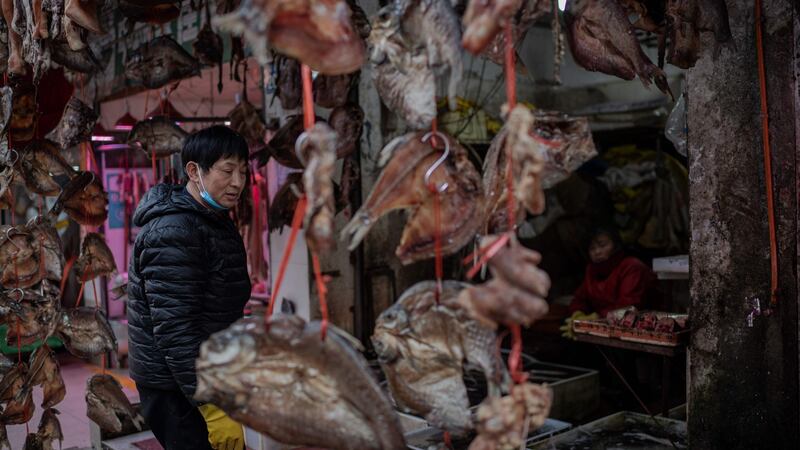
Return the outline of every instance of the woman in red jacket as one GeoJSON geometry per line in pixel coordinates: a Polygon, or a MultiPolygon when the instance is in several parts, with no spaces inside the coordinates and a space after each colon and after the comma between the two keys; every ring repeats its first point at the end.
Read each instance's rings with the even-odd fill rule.
{"type": "Polygon", "coordinates": [[[647,298],[655,287],[656,277],[652,270],[638,259],[625,254],[619,237],[614,231],[603,229],[594,233],[589,248],[590,263],[587,267],[583,282],[576,292],[569,308],[571,314],[579,311],[585,314],[596,313],[601,317],[605,317],[612,310],[629,306],[640,306],[647,303],[647,298]]]}

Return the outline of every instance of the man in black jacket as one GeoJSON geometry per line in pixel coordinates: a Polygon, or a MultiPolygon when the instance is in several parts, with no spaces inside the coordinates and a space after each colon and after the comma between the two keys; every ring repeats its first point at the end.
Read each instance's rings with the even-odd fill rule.
{"type": "Polygon", "coordinates": [[[249,297],[251,288],[243,242],[227,210],[236,205],[246,185],[248,148],[244,139],[228,127],[216,126],[196,132],[187,138],[181,156],[188,180],[185,185],[156,184],[142,199],[134,215],[134,224],[141,229],[136,239],[130,262],[128,295],[129,349],[130,373],[139,391],[143,415],[158,440],[166,450],[203,449],[240,449],[244,446],[240,427],[212,405],[198,405],[193,399],[196,387],[195,361],[201,344],[211,334],[226,328],[243,315],[243,308],[249,297]],[[226,422],[233,435],[215,436],[213,428],[226,422]]]}

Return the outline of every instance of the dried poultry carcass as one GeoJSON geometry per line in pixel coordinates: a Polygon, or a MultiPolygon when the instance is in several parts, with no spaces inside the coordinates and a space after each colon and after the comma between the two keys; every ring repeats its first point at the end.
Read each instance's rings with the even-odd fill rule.
{"type": "Polygon", "coordinates": [[[650,61],[642,49],[624,8],[615,0],[570,0],[564,15],[567,26],[568,41],[576,63],[590,71],[597,71],[631,81],[636,75],[647,88],[653,81],[663,93],[672,96],[665,73],[650,61]]]}
{"type": "Polygon", "coordinates": [[[543,425],[549,414],[552,402],[552,390],[546,386],[530,383],[523,383],[512,387],[508,395],[501,397],[490,397],[480,404],[477,414],[477,427],[478,435],[469,446],[469,450],[516,450],[523,447],[529,432],[538,429],[543,425]]]}
{"type": "Polygon", "coordinates": [[[362,133],[365,114],[359,105],[355,103],[348,103],[341,106],[334,108],[329,115],[328,122],[336,133],[337,137],[337,144],[336,155],[337,159],[345,158],[355,153],[357,149],[362,133]]]}
{"type": "Polygon", "coordinates": [[[182,150],[184,141],[188,133],[174,123],[176,122],[162,116],[157,116],[136,123],[128,135],[127,142],[130,145],[137,145],[149,155],[155,154],[157,158],[167,157],[182,150]]]}
{"type": "Polygon", "coordinates": [[[105,352],[115,352],[117,348],[117,341],[112,329],[102,310],[90,307],[79,307],[60,312],[60,319],[57,324],[56,332],[63,342],[68,351],[77,357],[87,359],[105,352]]]}
{"type": "Polygon", "coordinates": [[[344,0],[302,0],[289,2],[276,0],[243,0],[237,10],[227,15],[215,17],[212,22],[220,29],[237,36],[244,36],[259,64],[266,65],[268,61],[268,46],[285,55],[299,60],[318,72],[329,75],[335,75],[353,72],[359,69],[364,59],[364,42],[356,33],[350,20],[351,10],[344,0]]]}
{"type": "Polygon", "coordinates": [[[116,265],[114,257],[103,236],[97,233],[89,233],[84,238],[81,248],[80,255],[75,264],[75,268],[76,274],[79,280],[85,282],[97,277],[110,275],[116,271],[116,265]]]}
{"type": "Polygon", "coordinates": [[[667,59],[670,63],[681,68],[686,69],[693,67],[700,55],[702,43],[701,38],[701,33],[713,33],[717,51],[720,45],[729,42],[732,38],[729,24],[727,8],[724,0],[668,0],[666,11],[668,36],[670,40],[667,59]]]}
{"type": "MultiPolygon", "coordinates": [[[[550,279],[546,272],[538,268],[541,258],[541,254],[523,247],[513,236],[508,243],[503,245],[488,262],[493,279],[481,285],[472,286],[462,291],[458,300],[474,319],[494,329],[500,324],[509,325],[514,324],[528,326],[548,313],[549,307],[546,301],[550,286],[550,279]]],[[[498,237],[487,237],[482,240],[483,248],[489,248],[497,241],[498,237]]]]}
{"type": "Polygon", "coordinates": [[[372,30],[368,41],[370,45],[370,61],[373,67],[373,78],[380,97],[389,109],[399,115],[411,129],[428,129],[437,115],[436,100],[436,82],[433,70],[429,66],[427,53],[421,48],[416,48],[400,29],[400,23],[392,7],[387,6],[380,11],[372,21],[372,30]]]}
{"type": "Polygon", "coordinates": [[[202,344],[197,364],[197,400],[210,402],[220,407],[234,419],[285,444],[320,447],[336,450],[354,449],[371,450],[401,450],[406,448],[398,418],[390,403],[371,374],[363,357],[350,346],[352,339],[336,328],[329,328],[325,340],[320,338],[321,326],[319,322],[306,323],[296,315],[271,316],[265,328],[264,319],[242,318],[227,329],[214,334],[202,344]]]}
{"type": "Polygon", "coordinates": [[[304,228],[309,249],[315,252],[326,252],[335,248],[334,224],[335,208],[334,188],[332,178],[336,161],[337,135],[326,123],[317,123],[302,135],[298,142],[297,148],[306,166],[303,176],[304,191],[307,196],[308,202],[304,220],[304,228]]]}
{"type": "Polygon", "coordinates": [[[53,130],[45,137],[57,143],[64,149],[66,149],[90,139],[92,131],[99,117],[98,113],[75,96],[73,96],[67,103],[61,118],[59,122],[53,130]]]}
{"type": "Polygon", "coordinates": [[[61,375],[59,365],[55,357],[55,353],[46,346],[40,346],[31,354],[29,365],[30,369],[29,374],[30,377],[26,383],[26,386],[42,386],[43,390],[43,399],[41,407],[46,409],[55,406],[63,400],[66,392],[64,381],[61,375]]]}
{"type": "Polygon", "coordinates": [[[178,43],[167,35],[162,35],[144,44],[135,51],[129,54],[125,63],[125,75],[128,79],[137,82],[150,89],[156,89],[177,81],[200,74],[200,63],[178,43]]]}
{"type": "Polygon", "coordinates": [[[130,427],[141,431],[145,421],[135,409],[123,391],[119,383],[113,376],[106,374],[98,374],[91,377],[87,382],[85,398],[87,409],[87,417],[94,422],[105,432],[118,433],[130,427]]]}
{"type": "Polygon", "coordinates": [[[438,77],[446,77],[446,91],[451,111],[456,108],[456,99],[457,91],[463,75],[463,68],[461,38],[461,25],[459,19],[449,1],[429,0],[395,0],[394,5],[398,14],[402,31],[411,42],[413,47],[423,47],[427,56],[427,64],[438,77]]]}
{"type": "MultiPolygon", "coordinates": [[[[302,95],[300,64],[296,59],[287,57],[279,54],[275,54],[275,64],[277,73],[275,81],[276,87],[275,95],[278,97],[282,107],[286,110],[300,107],[302,95]]],[[[322,75],[318,75],[318,78],[322,75]]]]}
{"type": "Polygon", "coordinates": [[[498,395],[504,389],[508,378],[496,347],[496,335],[492,329],[474,320],[457,300],[458,293],[468,284],[452,281],[443,281],[440,300],[436,299],[436,281],[425,281],[410,287],[395,303],[378,317],[372,341],[394,399],[400,408],[424,417],[433,425],[460,436],[472,428],[468,399],[463,377],[465,366],[479,368],[486,378],[492,395],[498,395]]]}
{"type": "Polygon", "coordinates": [[[410,213],[395,255],[405,264],[435,257],[436,234],[441,238],[441,254],[447,256],[459,250],[475,236],[482,224],[484,209],[484,201],[479,174],[468,158],[466,151],[454,138],[440,132],[434,138],[450,152],[449,156],[444,162],[436,163],[443,155],[431,145],[431,136],[421,132],[407,134],[393,140],[382,150],[379,164],[383,170],[366,201],[342,232],[342,239],[349,241],[349,249],[354,250],[377,220],[392,210],[407,209],[410,213]],[[437,227],[437,210],[440,219],[437,227]],[[435,193],[437,187],[441,192],[435,193]]]}
{"type": "Polygon", "coordinates": [[[230,121],[230,127],[244,138],[247,142],[251,152],[260,150],[265,146],[264,141],[264,137],[266,133],[266,127],[261,116],[253,104],[248,101],[245,91],[245,94],[239,103],[227,114],[230,121]]]}
{"type": "Polygon", "coordinates": [[[32,418],[35,408],[32,393],[30,389],[25,389],[25,381],[28,376],[28,371],[25,363],[21,363],[5,375],[0,383],[0,402],[6,404],[0,415],[0,421],[3,425],[22,424],[28,422],[32,418]]]}

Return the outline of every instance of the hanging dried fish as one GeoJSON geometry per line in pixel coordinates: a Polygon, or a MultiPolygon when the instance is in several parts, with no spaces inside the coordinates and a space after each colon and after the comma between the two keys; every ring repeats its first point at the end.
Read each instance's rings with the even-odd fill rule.
{"type": "Polygon", "coordinates": [[[280,53],[297,59],[324,74],[334,75],[352,72],[359,69],[364,59],[364,43],[356,34],[350,20],[351,10],[343,0],[304,0],[293,2],[278,2],[266,0],[243,0],[238,9],[230,14],[213,18],[213,22],[219,29],[237,36],[244,35],[258,63],[265,66],[268,62],[268,44],[280,53]]]}
{"type": "Polygon", "coordinates": [[[281,103],[282,109],[294,109],[299,107],[302,99],[302,93],[300,69],[300,64],[296,59],[283,56],[279,54],[275,54],[275,62],[277,74],[276,77],[276,93],[281,103]]]}
{"type": "Polygon", "coordinates": [[[49,42],[49,47],[51,54],[52,61],[63,66],[67,69],[77,72],[88,74],[99,71],[103,69],[103,65],[98,59],[88,45],[83,50],[75,51],[71,49],[65,38],[60,38],[49,42]]]}
{"type": "Polygon", "coordinates": [[[304,220],[304,228],[308,246],[312,251],[320,253],[329,251],[335,248],[334,226],[335,206],[334,190],[332,178],[336,160],[337,138],[336,134],[326,123],[318,123],[304,133],[297,150],[303,155],[306,167],[303,176],[304,191],[308,199],[308,204],[304,220]]]}
{"type": "Polygon", "coordinates": [[[0,5],[2,8],[2,12],[8,31],[9,57],[8,55],[7,69],[9,74],[13,76],[24,76],[27,72],[23,55],[23,39],[21,35],[14,30],[13,23],[15,8],[15,0],[1,0],[0,5]]]}
{"type": "Polygon", "coordinates": [[[63,434],[60,423],[56,415],[61,413],[60,412],[50,407],[43,412],[36,434],[41,441],[42,445],[42,450],[52,450],[55,448],[53,444],[54,441],[58,441],[60,450],[63,439],[63,434]]]}
{"type": "Polygon", "coordinates": [[[87,382],[85,398],[87,409],[87,417],[98,425],[103,431],[108,432],[118,433],[127,428],[135,428],[140,431],[145,423],[143,418],[132,405],[123,391],[119,383],[113,376],[106,374],[98,374],[91,377],[87,382]]]}
{"type": "Polygon", "coordinates": [[[70,217],[81,225],[92,226],[101,226],[108,217],[108,195],[105,191],[99,178],[91,172],[79,172],[63,189],[61,194],[53,208],[54,212],[64,210],[70,217]]]}
{"type": "Polygon", "coordinates": [[[210,0],[207,0],[205,6],[206,20],[192,45],[194,50],[195,56],[201,64],[211,66],[218,66],[218,73],[219,77],[217,87],[219,94],[223,89],[222,78],[223,45],[222,38],[211,29],[210,0]]]}
{"type": "Polygon", "coordinates": [[[410,212],[396,254],[404,265],[434,257],[436,249],[435,243],[437,232],[441,238],[441,253],[445,256],[453,254],[473,239],[482,224],[484,203],[479,174],[469,160],[465,149],[453,138],[441,133],[435,138],[449,149],[450,154],[445,162],[436,164],[443,155],[431,145],[430,140],[423,140],[425,133],[417,132],[404,135],[391,141],[381,152],[382,171],[367,199],[348,225],[342,231],[342,239],[349,241],[349,249],[354,250],[378,219],[392,210],[405,209],[410,212]],[[431,185],[440,189],[446,184],[447,188],[438,194],[432,192],[431,185]],[[440,220],[437,228],[437,211],[440,220]]]}
{"type": "Polygon", "coordinates": [[[230,127],[242,136],[247,142],[251,152],[260,150],[265,146],[264,141],[264,137],[266,133],[266,128],[261,115],[255,107],[247,98],[245,90],[245,94],[239,103],[228,114],[230,121],[230,127]]]}
{"type": "Polygon", "coordinates": [[[6,404],[0,416],[0,420],[4,425],[21,424],[28,422],[32,417],[35,409],[31,389],[24,389],[25,381],[28,376],[26,364],[21,363],[7,374],[0,382],[0,401],[6,404]]]}
{"type": "Polygon", "coordinates": [[[328,121],[330,125],[336,133],[337,139],[337,146],[336,155],[337,159],[346,158],[356,152],[363,131],[364,113],[358,104],[354,103],[348,103],[331,111],[328,121]]]}
{"type": "Polygon", "coordinates": [[[62,18],[62,27],[64,31],[64,35],[70,48],[74,51],[79,51],[85,49],[87,45],[85,38],[86,31],[81,27],[75,23],[68,17],[65,14],[62,18]]]}
{"type": "Polygon", "coordinates": [[[136,123],[128,135],[127,142],[130,145],[137,145],[149,155],[155,154],[156,158],[167,157],[174,153],[179,153],[182,149],[184,140],[188,134],[171,120],[162,116],[157,116],[136,123]]]}
{"type": "MultiPolygon", "coordinates": [[[[11,88],[7,86],[0,87],[0,139],[5,137],[7,128],[12,118],[13,92],[11,88]]],[[[0,43],[0,47],[2,47],[2,43],[0,43]]],[[[2,162],[1,158],[0,162],[2,162]]]]}
{"type": "Polygon", "coordinates": [[[162,35],[144,44],[137,50],[129,54],[125,64],[125,76],[132,81],[138,82],[150,89],[157,89],[169,83],[181,80],[190,77],[200,75],[200,63],[179,44],[169,36],[162,35]]]}
{"type": "MultiPolygon", "coordinates": [[[[259,152],[258,157],[260,165],[265,165],[270,157],[274,158],[278,163],[286,167],[303,170],[304,166],[298,158],[295,149],[295,144],[300,135],[304,132],[303,115],[293,115],[288,117],[286,122],[275,134],[268,142],[264,151],[259,152]]],[[[316,117],[316,122],[323,122],[320,118],[316,117]]]]}
{"type": "Polygon", "coordinates": [[[352,86],[357,77],[357,73],[332,76],[324,75],[318,75],[313,82],[313,92],[315,104],[325,108],[334,108],[342,106],[348,101],[348,95],[352,86]]]}
{"type": "Polygon", "coordinates": [[[402,117],[411,129],[429,129],[437,114],[435,99],[436,85],[433,72],[429,66],[427,54],[421,49],[414,48],[401,31],[398,19],[392,7],[387,6],[380,10],[372,22],[372,30],[369,37],[370,51],[370,61],[373,66],[373,78],[380,97],[389,109],[402,117]]]}
{"type": "MultiPolygon", "coordinates": [[[[64,399],[66,392],[64,381],[61,375],[59,365],[55,357],[55,353],[47,346],[40,346],[31,354],[29,363],[30,371],[30,379],[27,381],[26,386],[42,386],[43,390],[43,395],[42,408],[48,409],[58,404],[64,399]]],[[[44,423],[44,416],[42,420],[44,423]]]]}
{"type": "Polygon", "coordinates": [[[90,139],[92,131],[99,117],[97,112],[75,96],[73,96],[67,103],[60,121],[54,129],[46,135],[46,138],[54,141],[59,144],[62,148],[66,149],[90,139]]]}
{"type": "Polygon", "coordinates": [[[116,271],[116,265],[114,257],[103,236],[97,233],[89,233],[84,238],[81,248],[80,255],[75,264],[76,275],[80,281],[85,282],[97,277],[110,275],[116,271]]]}
{"type": "Polygon", "coordinates": [[[92,307],[78,307],[61,312],[56,331],[63,342],[68,351],[77,357],[87,359],[105,352],[115,352],[117,348],[117,340],[103,311],[92,307]]]}

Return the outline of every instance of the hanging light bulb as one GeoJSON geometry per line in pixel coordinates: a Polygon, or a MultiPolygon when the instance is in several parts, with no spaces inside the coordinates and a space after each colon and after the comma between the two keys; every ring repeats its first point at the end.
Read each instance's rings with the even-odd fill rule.
{"type": "Polygon", "coordinates": [[[565,9],[567,0],[558,0],[558,7],[560,11],[564,11],[565,9]]]}

